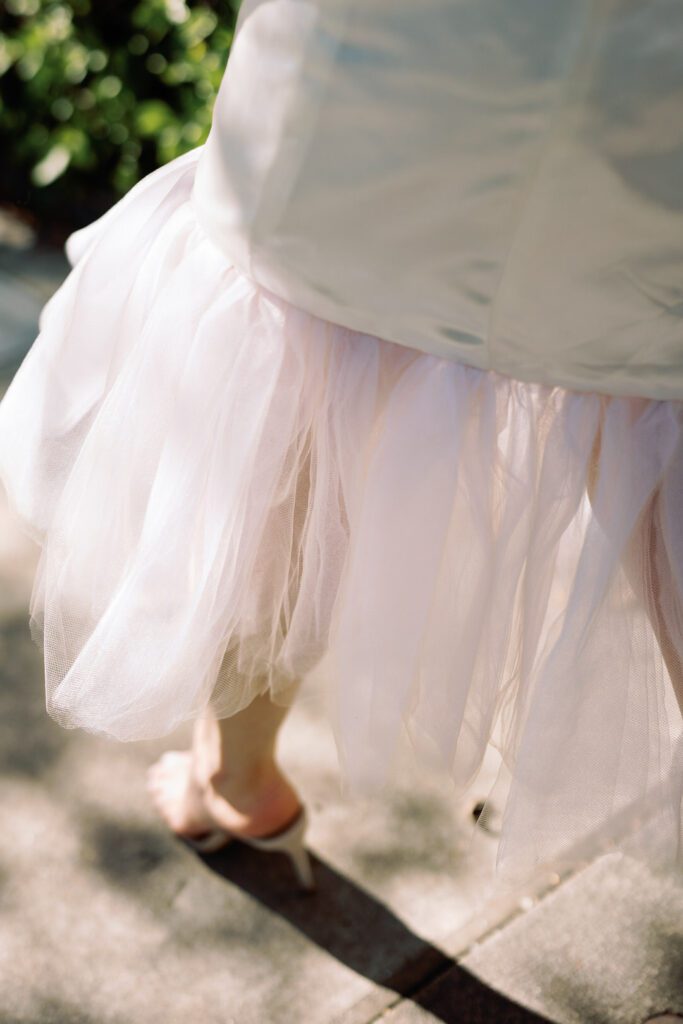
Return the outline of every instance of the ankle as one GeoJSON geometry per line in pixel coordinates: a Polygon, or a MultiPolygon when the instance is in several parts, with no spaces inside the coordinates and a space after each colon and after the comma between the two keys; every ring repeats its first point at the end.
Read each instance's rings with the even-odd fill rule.
{"type": "Polygon", "coordinates": [[[232,765],[221,763],[206,774],[204,781],[206,786],[216,793],[231,801],[238,799],[243,800],[250,797],[255,798],[281,784],[283,776],[273,757],[269,756],[248,764],[232,765]]]}
{"type": "Polygon", "coordinates": [[[260,743],[256,734],[252,746],[245,746],[241,737],[230,743],[215,718],[208,717],[197,721],[193,741],[192,773],[196,784],[210,813],[227,828],[257,835],[277,829],[295,814],[301,803],[297,792],[277,764],[273,744],[260,743]]]}
{"type": "Polygon", "coordinates": [[[196,721],[192,746],[193,760],[193,773],[197,782],[202,788],[210,787],[220,790],[244,792],[262,788],[278,771],[273,750],[266,748],[256,754],[252,750],[244,751],[242,747],[230,749],[226,747],[218,721],[210,716],[196,721]]]}
{"type": "Polygon", "coordinates": [[[296,790],[274,762],[267,766],[263,765],[252,773],[216,773],[209,781],[204,793],[204,801],[211,814],[228,828],[237,829],[245,834],[262,835],[276,831],[291,820],[302,805],[296,790]]]}

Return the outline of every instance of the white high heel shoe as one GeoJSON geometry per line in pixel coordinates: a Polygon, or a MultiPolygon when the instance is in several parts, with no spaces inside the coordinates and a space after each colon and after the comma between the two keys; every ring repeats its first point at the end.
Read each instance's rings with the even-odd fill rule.
{"type": "Polygon", "coordinates": [[[262,837],[238,836],[218,826],[202,837],[182,837],[186,842],[199,852],[206,853],[216,852],[234,839],[265,852],[284,852],[290,857],[299,885],[307,891],[314,891],[315,883],[310,856],[305,846],[304,841],[309,819],[306,806],[302,805],[299,814],[285,829],[272,835],[262,837]]]}

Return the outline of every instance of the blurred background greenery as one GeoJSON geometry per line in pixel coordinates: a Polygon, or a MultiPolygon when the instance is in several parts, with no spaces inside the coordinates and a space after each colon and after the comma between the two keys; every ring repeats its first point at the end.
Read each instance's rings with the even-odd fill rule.
{"type": "Polygon", "coordinates": [[[27,220],[43,239],[60,244],[68,232],[96,218],[145,174],[204,141],[209,131],[213,104],[230,52],[239,0],[144,0],[128,3],[119,0],[3,0],[0,11],[0,203],[27,220]]]}

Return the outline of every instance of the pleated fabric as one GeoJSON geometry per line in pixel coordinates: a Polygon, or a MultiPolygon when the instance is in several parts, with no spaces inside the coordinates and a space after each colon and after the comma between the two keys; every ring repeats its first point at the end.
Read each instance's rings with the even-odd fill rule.
{"type": "Polygon", "coordinates": [[[575,391],[517,380],[332,324],[284,301],[227,261],[196,221],[190,197],[199,148],[145,178],[102,218],[71,236],[66,249],[74,269],[41,313],[40,333],[0,404],[0,473],[13,508],[42,549],[30,609],[33,636],[44,649],[48,712],[62,725],[129,741],[163,736],[211,706],[219,716],[232,715],[267,690],[282,704],[296,700],[300,681],[323,663],[342,782],[347,792],[376,792],[391,782],[402,737],[427,761],[444,767],[461,793],[476,776],[489,743],[497,747],[510,778],[496,870],[509,879],[561,861],[579,840],[605,829],[627,810],[656,808],[679,865],[683,775],[683,403],[575,391]]]}

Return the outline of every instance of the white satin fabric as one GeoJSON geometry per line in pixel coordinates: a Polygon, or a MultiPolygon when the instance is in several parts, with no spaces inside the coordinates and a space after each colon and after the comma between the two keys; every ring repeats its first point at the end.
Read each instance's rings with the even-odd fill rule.
{"type": "Polygon", "coordinates": [[[683,399],[683,4],[676,0],[315,0],[244,0],[211,131],[200,162],[193,197],[196,216],[230,260],[280,297],[323,318],[428,352],[527,380],[622,395],[683,399]]]}

